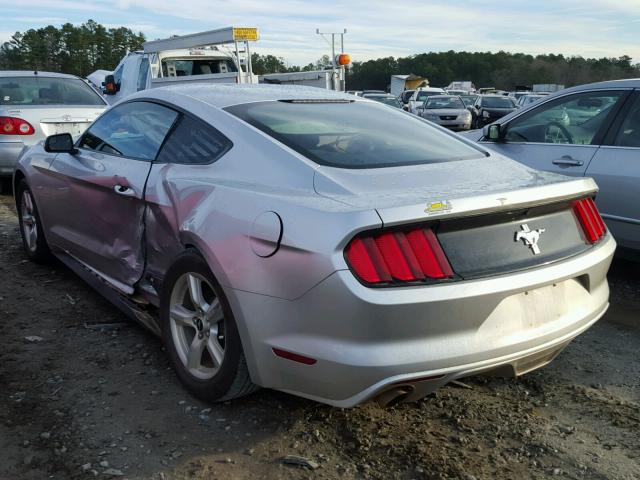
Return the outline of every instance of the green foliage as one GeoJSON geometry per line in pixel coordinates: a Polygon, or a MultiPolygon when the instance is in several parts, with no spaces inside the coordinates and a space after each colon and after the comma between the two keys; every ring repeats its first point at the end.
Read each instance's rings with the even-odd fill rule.
{"type": "Polygon", "coordinates": [[[123,27],[107,29],[93,20],[89,20],[78,27],[67,23],[58,28],[51,25],[43,28],[29,30],[25,32],[16,32],[9,41],[0,46],[0,70],[37,70],[68,73],[85,76],[98,69],[113,70],[127,51],[140,50],[145,40],[144,34],[140,32],[136,34],[131,29],[123,27]]]}
{"type": "Polygon", "coordinates": [[[631,65],[631,57],[625,55],[617,58],[586,59],[581,57],[568,57],[551,54],[534,56],[520,53],[514,54],[502,51],[496,53],[484,52],[459,52],[449,51],[425,53],[396,59],[391,57],[354,63],[347,76],[347,88],[356,90],[367,89],[386,89],[390,82],[390,76],[394,74],[416,74],[428,78],[431,86],[443,87],[456,80],[471,80],[477,87],[490,86],[505,90],[512,90],[518,85],[528,85],[542,83],[557,83],[569,86],[604,80],[640,77],[640,64],[631,65]]]}

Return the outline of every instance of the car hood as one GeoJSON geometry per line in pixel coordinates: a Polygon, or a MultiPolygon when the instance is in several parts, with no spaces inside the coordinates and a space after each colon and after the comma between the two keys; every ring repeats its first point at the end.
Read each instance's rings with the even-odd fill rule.
{"type": "Polygon", "coordinates": [[[432,213],[456,213],[456,204],[465,209],[480,210],[519,204],[523,198],[533,201],[565,196],[572,193],[598,190],[592,179],[576,179],[553,173],[534,170],[493,152],[489,157],[424,165],[370,169],[342,169],[322,166],[317,169],[314,178],[314,188],[318,194],[360,209],[375,208],[385,223],[395,223],[423,217],[431,204],[442,203],[446,211],[432,213]],[[529,196],[522,194],[523,189],[532,192],[529,196]],[[469,199],[478,199],[474,205],[469,199]]]}
{"type": "Polygon", "coordinates": [[[439,116],[451,116],[455,115],[457,116],[462,115],[468,113],[468,109],[425,109],[424,112],[425,116],[429,114],[439,116]]]}

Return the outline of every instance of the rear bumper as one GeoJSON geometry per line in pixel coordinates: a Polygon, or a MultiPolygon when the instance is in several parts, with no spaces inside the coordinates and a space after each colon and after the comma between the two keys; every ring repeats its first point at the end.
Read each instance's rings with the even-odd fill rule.
{"type": "Polygon", "coordinates": [[[21,152],[25,145],[21,142],[0,142],[0,177],[12,177],[16,165],[21,152]]]}
{"type": "Polygon", "coordinates": [[[371,289],[359,284],[349,271],[337,271],[297,300],[291,301],[233,290],[230,296],[243,339],[253,380],[262,386],[278,389],[340,407],[351,407],[399,384],[408,384],[425,377],[438,377],[435,381],[418,383],[412,397],[418,398],[452,379],[506,365],[521,373],[550,361],[570,340],[584,331],[602,316],[607,309],[609,292],[606,276],[615,248],[615,242],[609,234],[601,243],[583,254],[546,266],[497,277],[425,287],[371,289]],[[274,347],[316,359],[315,365],[305,365],[276,357],[272,351],[274,347]]]}

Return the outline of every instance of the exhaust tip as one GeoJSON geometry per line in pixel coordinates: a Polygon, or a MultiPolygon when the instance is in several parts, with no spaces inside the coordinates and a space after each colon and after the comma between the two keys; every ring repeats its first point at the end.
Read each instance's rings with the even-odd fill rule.
{"type": "Polygon", "coordinates": [[[386,408],[391,407],[405,400],[416,388],[412,385],[402,385],[404,386],[395,387],[385,391],[378,395],[375,400],[381,407],[386,408]]]}

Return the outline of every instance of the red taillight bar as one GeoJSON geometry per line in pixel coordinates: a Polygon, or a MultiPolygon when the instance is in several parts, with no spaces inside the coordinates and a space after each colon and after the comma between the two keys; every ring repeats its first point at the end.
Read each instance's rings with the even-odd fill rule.
{"type": "Polygon", "coordinates": [[[592,244],[596,243],[603,237],[607,230],[605,225],[592,198],[587,198],[574,202],[573,209],[582,227],[584,233],[588,242],[592,244]]]}
{"type": "Polygon", "coordinates": [[[31,135],[35,133],[35,131],[31,124],[21,118],[0,116],[0,135],[31,135]]]}
{"type": "Polygon", "coordinates": [[[430,279],[440,280],[453,277],[454,273],[435,235],[431,229],[422,227],[417,227],[407,231],[386,231],[369,233],[357,236],[348,244],[345,250],[345,256],[350,268],[357,278],[366,284],[376,284],[418,282],[430,279]]]}

